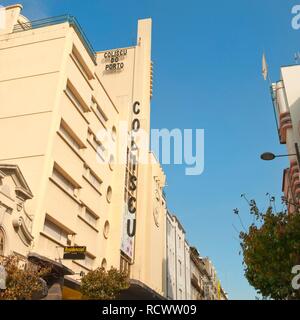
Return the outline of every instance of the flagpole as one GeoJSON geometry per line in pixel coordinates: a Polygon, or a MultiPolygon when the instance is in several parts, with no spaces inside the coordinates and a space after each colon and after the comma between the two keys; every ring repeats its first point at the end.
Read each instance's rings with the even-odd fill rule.
{"type": "Polygon", "coordinates": [[[276,99],[275,100],[273,91],[272,82],[270,78],[269,72],[268,72],[267,76],[269,84],[269,85],[271,96],[273,108],[273,110],[276,126],[278,137],[280,142],[280,136],[278,120],[276,109],[276,107],[275,103],[276,99]]]}
{"type": "Polygon", "coordinates": [[[270,88],[270,90],[272,101],[274,116],[276,124],[277,132],[279,140],[280,142],[280,135],[278,121],[276,110],[275,101],[273,94],[273,92],[272,83],[269,88],[270,88]]]}
{"type": "Polygon", "coordinates": [[[268,79],[269,87],[270,92],[271,94],[273,109],[274,116],[276,124],[277,132],[279,140],[280,142],[280,135],[278,121],[276,109],[275,100],[273,90],[272,83],[268,69],[268,66],[266,60],[265,53],[263,50],[263,68],[262,72],[265,80],[268,79]],[[266,77],[264,76],[266,73],[266,77]]]}
{"type": "Polygon", "coordinates": [[[267,75],[267,76],[270,88],[271,86],[272,88],[272,82],[270,78],[269,71],[267,75]]]}

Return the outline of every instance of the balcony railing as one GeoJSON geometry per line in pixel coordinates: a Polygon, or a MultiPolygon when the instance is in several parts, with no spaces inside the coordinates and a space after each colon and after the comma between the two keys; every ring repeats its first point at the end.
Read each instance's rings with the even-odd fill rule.
{"type": "Polygon", "coordinates": [[[19,23],[14,26],[13,32],[20,32],[29,30],[36,29],[53,25],[60,24],[68,22],[70,26],[72,26],[75,30],[89,54],[94,63],[96,64],[96,54],[90,42],[89,41],[80,25],[74,16],[70,15],[60,15],[62,16],[51,17],[43,19],[37,20],[32,21],[24,23],[19,23]]]}

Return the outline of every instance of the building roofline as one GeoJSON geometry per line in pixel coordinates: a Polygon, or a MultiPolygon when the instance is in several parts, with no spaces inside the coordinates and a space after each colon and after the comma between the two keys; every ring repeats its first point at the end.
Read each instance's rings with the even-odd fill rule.
{"type": "Polygon", "coordinates": [[[119,50],[130,49],[135,49],[137,45],[132,45],[134,46],[128,46],[115,48],[107,49],[96,51],[96,55],[99,54],[106,53],[104,52],[111,51],[119,50]]]}
{"type": "Polygon", "coordinates": [[[280,68],[280,69],[294,67],[300,67],[300,65],[298,64],[291,64],[287,65],[282,65],[280,68]]]}
{"type": "Polygon", "coordinates": [[[96,57],[96,53],[92,45],[78,21],[75,16],[70,15],[66,14],[64,15],[54,16],[36,20],[32,20],[28,22],[24,23],[16,24],[14,27],[14,32],[25,32],[29,30],[41,28],[45,26],[56,25],[64,23],[68,23],[70,27],[72,27],[77,34],[89,55],[94,65],[97,65],[96,57]],[[26,28],[22,27],[26,26],[26,28]]]}
{"type": "Polygon", "coordinates": [[[33,198],[33,194],[30,188],[27,183],[25,178],[22,173],[18,165],[6,164],[0,164],[0,172],[2,173],[1,176],[3,176],[3,172],[6,177],[5,170],[13,171],[15,173],[21,184],[23,193],[25,192],[26,195],[28,199],[29,199],[33,198]]]}
{"type": "Polygon", "coordinates": [[[172,216],[175,220],[177,223],[179,227],[183,232],[184,233],[186,234],[186,232],[178,217],[174,214],[172,216]]]}
{"type": "Polygon", "coordinates": [[[10,5],[3,7],[7,10],[8,9],[18,8],[18,7],[22,10],[23,9],[23,5],[18,3],[16,4],[10,5]]]}

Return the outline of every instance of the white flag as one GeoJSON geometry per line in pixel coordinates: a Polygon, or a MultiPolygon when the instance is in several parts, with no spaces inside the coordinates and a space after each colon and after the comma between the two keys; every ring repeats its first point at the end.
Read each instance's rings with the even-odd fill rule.
{"type": "Polygon", "coordinates": [[[264,80],[266,80],[268,76],[268,66],[266,60],[265,54],[263,52],[262,63],[262,73],[264,80]]]}

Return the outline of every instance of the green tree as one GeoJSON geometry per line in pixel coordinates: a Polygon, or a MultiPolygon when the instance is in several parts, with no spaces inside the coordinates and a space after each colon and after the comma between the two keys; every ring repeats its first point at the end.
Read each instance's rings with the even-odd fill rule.
{"type": "Polygon", "coordinates": [[[42,285],[41,278],[45,276],[50,272],[50,268],[41,267],[33,264],[29,262],[25,262],[21,260],[18,256],[14,255],[9,256],[5,257],[0,261],[0,263],[5,269],[7,273],[6,282],[6,290],[0,290],[0,300],[27,300],[32,299],[33,295],[37,293],[43,289],[42,285]]]}
{"type": "MultiPolygon", "coordinates": [[[[249,228],[240,234],[241,245],[243,256],[243,262],[245,275],[250,284],[265,298],[278,299],[300,299],[300,290],[293,289],[292,284],[292,280],[294,276],[291,271],[294,266],[300,264],[300,214],[288,214],[285,212],[274,213],[271,206],[263,213],[259,211],[254,200],[250,200],[250,212],[254,217],[256,222],[251,224],[249,228]]],[[[235,214],[239,214],[236,209],[235,214]]]]}
{"type": "Polygon", "coordinates": [[[116,299],[119,293],[129,287],[129,281],[127,273],[118,271],[118,270],[112,267],[108,272],[103,268],[98,268],[95,270],[89,272],[82,278],[81,283],[81,292],[84,299],[110,300],[116,299]]]}

